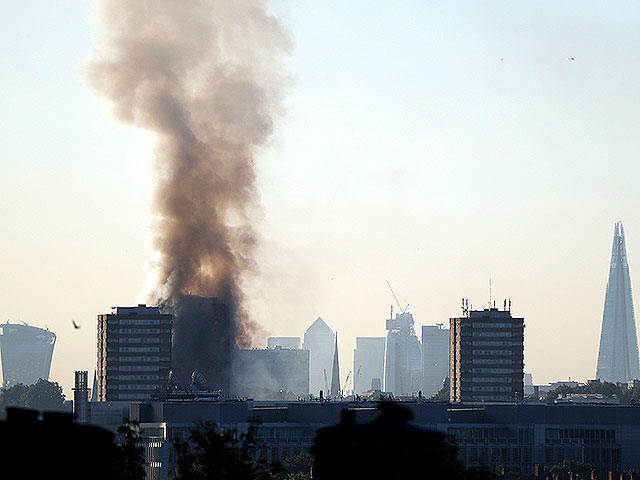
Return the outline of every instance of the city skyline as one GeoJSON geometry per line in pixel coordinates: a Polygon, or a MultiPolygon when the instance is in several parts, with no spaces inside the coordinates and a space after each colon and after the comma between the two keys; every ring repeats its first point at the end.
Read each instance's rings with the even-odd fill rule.
{"type": "MultiPolygon", "coordinates": [[[[420,326],[444,322],[456,313],[460,297],[470,297],[477,309],[488,302],[488,278],[493,280],[495,298],[511,297],[514,312],[527,318],[525,359],[536,384],[570,377],[584,381],[594,376],[608,267],[611,223],[624,220],[630,259],[640,258],[640,231],[634,206],[640,203],[636,182],[640,148],[633,139],[638,113],[637,97],[640,12],[630,3],[586,9],[578,2],[555,2],[536,6],[478,2],[467,5],[353,2],[349,5],[303,1],[294,6],[277,2],[269,6],[293,39],[285,67],[290,79],[281,114],[275,118],[273,139],[258,152],[256,176],[260,199],[253,216],[259,237],[254,272],[244,279],[246,306],[263,329],[255,343],[263,346],[267,335],[299,336],[310,321],[320,315],[339,332],[343,383],[348,372],[356,336],[384,337],[384,318],[393,300],[384,283],[389,280],[420,326]]],[[[12,20],[0,34],[3,64],[11,66],[2,78],[1,185],[7,201],[0,203],[0,213],[7,228],[1,239],[0,287],[6,319],[48,327],[58,335],[51,376],[70,391],[74,370],[92,370],[95,362],[96,315],[115,305],[136,305],[147,280],[144,268],[154,249],[149,244],[151,135],[113,123],[87,86],[85,67],[93,46],[90,2],[51,3],[9,4],[5,15],[12,20]]],[[[638,279],[638,262],[630,262],[630,276],[638,279]]]]}

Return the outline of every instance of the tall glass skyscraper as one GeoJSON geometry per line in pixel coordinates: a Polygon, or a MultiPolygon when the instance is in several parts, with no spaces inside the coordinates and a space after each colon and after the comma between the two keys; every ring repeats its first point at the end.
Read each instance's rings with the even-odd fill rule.
{"type": "Polygon", "coordinates": [[[26,324],[7,324],[0,324],[0,355],[2,363],[3,386],[7,388],[20,383],[26,385],[35,384],[40,379],[48,380],[56,338],[55,334],[47,329],[43,329],[26,324]]]}
{"type": "Polygon", "coordinates": [[[617,382],[626,382],[640,378],[640,366],[630,278],[626,249],[624,230],[621,222],[616,222],[614,232],[611,261],[605,299],[596,377],[602,381],[617,382]]]}

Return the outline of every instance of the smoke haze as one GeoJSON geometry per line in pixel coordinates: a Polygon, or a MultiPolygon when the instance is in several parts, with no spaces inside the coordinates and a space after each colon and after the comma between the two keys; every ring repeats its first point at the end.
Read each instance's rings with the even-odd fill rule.
{"type": "Polygon", "coordinates": [[[250,217],[259,205],[254,166],[256,154],[272,134],[274,116],[279,109],[285,77],[281,68],[281,57],[289,50],[289,40],[278,21],[267,12],[267,2],[258,0],[219,1],[215,0],[101,0],[96,3],[95,50],[87,68],[90,83],[109,104],[112,113],[118,121],[153,133],[155,138],[152,244],[154,256],[149,263],[149,278],[145,293],[148,302],[174,306],[185,295],[217,297],[228,304],[235,322],[236,344],[248,346],[257,327],[249,318],[243,306],[242,275],[255,269],[253,254],[258,238],[250,217]]]}

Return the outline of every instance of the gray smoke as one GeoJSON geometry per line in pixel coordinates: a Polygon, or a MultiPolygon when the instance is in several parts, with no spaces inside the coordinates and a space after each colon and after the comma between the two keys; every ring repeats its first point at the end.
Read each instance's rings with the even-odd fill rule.
{"type": "Polygon", "coordinates": [[[249,320],[243,307],[242,274],[255,268],[253,257],[257,236],[250,215],[259,204],[253,160],[272,134],[274,115],[278,112],[285,80],[281,66],[282,56],[289,50],[289,40],[278,21],[267,10],[267,1],[256,0],[99,0],[95,6],[96,34],[95,49],[86,70],[91,84],[108,102],[113,115],[119,121],[153,133],[155,138],[153,211],[155,215],[152,240],[155,255],[152,261],[153,276],[148,287],[148,301],[163,304],[176,303],[186,294],[220,298],[228,304],[235,320],[238,346],[249,344],[256,325],[249,320]]]}

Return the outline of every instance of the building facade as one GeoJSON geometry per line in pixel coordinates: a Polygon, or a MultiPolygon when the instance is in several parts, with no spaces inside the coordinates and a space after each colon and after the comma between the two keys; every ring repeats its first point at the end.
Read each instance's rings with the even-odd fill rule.
{"type": "Polygon", "coordinates": [[[356,348],[354,349],[353,382],[354,393],[359,394],[372,389],[372,381],[375,379],[374,385],[382,385],[382,381],[384,377],[384,361],[386,337],[356,337],[356,348]]]}
{"type": "Polygon", "coordinates": [[[272,398],[279,398],[281,394],[292,394],[296,396],[307,395],[309,390],[309,360],[310,352],[306,350],[288,349],[278,347],[271,349],[252,349],[248,350],[242,349],[236,351],[232,364],[232,394],[260,399],[272,398]]]}
{"type": "Polygon", "coordinates": [[[631,286],[624,231],[622,222],[615,223],[609,276],[606,291],[596,375],[597,379],[614,383],[619,382],[627,382],[640,378],[640,370],[638,348],[631,286]]]}
{"type": "Polygon", "coordinates": [[[444,380],[449,376],[449,330],[439,324],[422,326],[422,392],[424,397],[430,397],[442,389],[444,380]]]}
{"type": "Polygon", "coordinates": [[[136,400],[150,399],[157,390],[166,386],[171,364],[172,314],[161,314],[158,307],[151,307],[141,304],[136,307],[114,307],[111,314],[98,315],[97,401],[136,400]]]}
{"type": "Polygon", "coordinates": [[[515,401],[523,398],[524,390],[524,318],[512,317],[510,311],[488,308],[481,311],[465,310],[464,317],[450,318],[450,402],[496,402],[515,401]]]}
{"type": "Polygon", "coordinates": [[[8,323],[0,324],[0,357],[2,364],[2,385],[7,388],[17,384],[29,385],[37,383],[38,379],[48,380],[56,338],[55,334],[47,329],[43,329],[25,324],[12,324],[8,323]]]}
{"type": "Polygon", "coordinates": [[[385,360],[384,391],[391,393],[396,396],[410,396],[415,394],[421,389],[422,373],[422,354],[420,342],[415,334],[413,316],[406,311],[386,320],[387,334],[385,348],[385,360]]]}
{"type": "MultiPolygon", "coordinates": [[[[640,468],[640,408],[632,405],[555,405],[522,403],[473,405],[450,405],[446,403],[416,402],[402,402],[412,412],[415,424],[454,436],[459,449],[459,458],[469,466],[483,463],[490,468],[532,476],[544,467],[550,467],[567,459],[591,464],[599,478],[609,478],[608,473],[640,468]]],[[[171,439],[179,432],[185,438],[199,420],[212,421],[222,428],[237,428],[240,434],[247,432],[250,418],[258,418],[259,455],[269,462],[280,461],[301,452],[309,452],[319,429],[339,422],[342,410],[351,410],[356,423],[371,422],[378,414],[376,402],[280,402],[202,401],[198,402],[133,402],[128,405],[121,402],[99,403],[91,411],[91,423],[103,426],[113,431],[127,418],[140,422],[141,433],[147,462],[147,479],[166,480],[175,467],[175,456],[172,451],[171,439]]]]}
{"type": "Polygon", "coordinates": [[[279,347],[285,349],[290,349],[297,350],[301,348],[301,341],[300,337],[268,337],[267,342],[267,348],[274,349],[279,347]]]}
{"type": "Polygon", "coordinates": [[[333,331],[322,318],[318,317],[310,327],[305,331],[304,336],[303,349],[309,351],[309,393],[318,396],[321,389],[326,394],[331,386],[335,343],[335,335],[333,331]]]}

